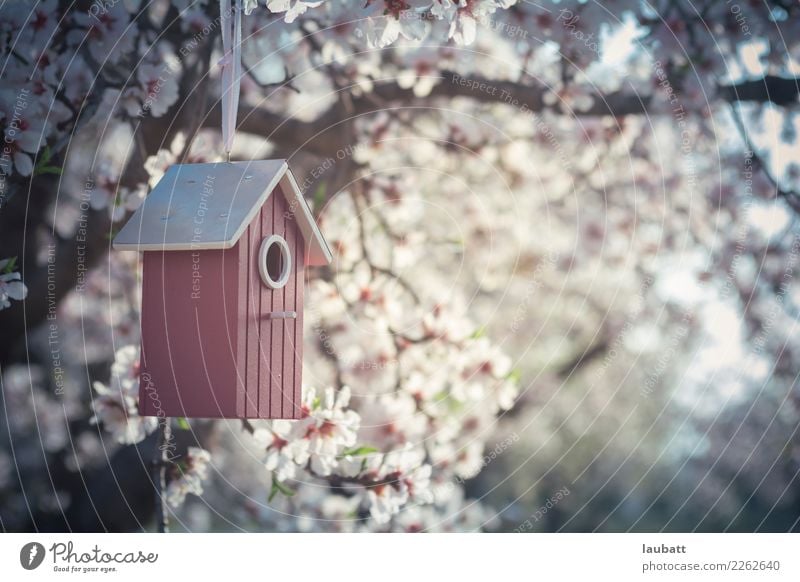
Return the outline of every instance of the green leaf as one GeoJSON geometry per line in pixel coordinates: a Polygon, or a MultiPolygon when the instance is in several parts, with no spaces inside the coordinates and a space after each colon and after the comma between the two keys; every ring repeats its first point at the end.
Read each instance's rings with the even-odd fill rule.
{"type": "Polygon", "coordinates": [[[472,339],[476,339],[480,338],[484,336],[486,332],[486,328],[485,326],[481,326],[469,337],[472,339]]]}
{"type": "Polygon", "coordinates": [[[343,451],[342,456],[354,456],[356,457],[361,456],[365,456],[374,453],[378,452],[378,449],[373,447],[361,445],[357,447],[343,451]]]}
{"type": "Polygon", "coordinates": [[[59,166],[50,165],[53,155],[52,151],[49,146],[45,146],[41,153],[38,157],[37,162],[34,168],[34,175],[49,174],[61,175],[62,170],[59,166]]]}
{"type": "Polygon", "coordinates": [[[49,146],[45,146],[39,159],[37,165],[45,166],[52,158],[52,152],[49,146]]]}
{"type": "Polygon", "coordinates": [[[178,417],[177,419],[176,417],[177,424],[180,429],[187,430],[191,430],[191,427],[187,419],[183,417],[178,417]]]}
{"type": "Polygon", "coordinates": [[[35,175],[49,174],[60,175],[62,174],[62,168],[55,166],[45,166],[43,167],[37,167],[35,170],[35,175]]]}
{"type": "Polygon", "coordinates": [[[312,402],[312,410],[316,410],[320,408],[321,404],[321,399],[317,395],[312,402]]]}
{"type": "Polygon", "coordinates": [[[271,489],[268,500],[270,503],[278,493],[280,493],[288,497],[295,495],[295,491],[290,488],[276,479],[273,474],[273,476],[271,489]]]}
{"type": "Polygon", "coordinates": [[[321,181],[314,192],[313,197],[313,201],[314,213],[317,214],[321,211],[325,201],[326,195],[326,181],[321,181]]]}
{"type": "Polygon", "coordinates": [[[506,377],[508,379],[514,382],[515,383],[519,383],[522,375],[520,370],[515,368],[510,371],[506,377]]]}
{"type": "Polygon", "coordinates": [[[7,274],[11,273],[16,270],[16,266],[17,258],[16,256],[9,259],[3,270],[3,274],[7,274]]]}

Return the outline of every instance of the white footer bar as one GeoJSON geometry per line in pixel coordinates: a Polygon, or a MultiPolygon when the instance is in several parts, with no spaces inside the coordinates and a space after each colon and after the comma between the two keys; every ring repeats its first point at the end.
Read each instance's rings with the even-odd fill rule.
{"type": "Polygon", "coordinates": [[[319,577],[327,582],[368,580],[393,581],[460,580],[498,582],[502,580],[612,580],[751,580],[768,581],[800,580],[800,536],[789,534],[321,534],[4,534],[0,536],[0,568],[4,580],[94,579],[115,580],[239,580],[262,578],[268,581],[310,580],[319,577]]]}

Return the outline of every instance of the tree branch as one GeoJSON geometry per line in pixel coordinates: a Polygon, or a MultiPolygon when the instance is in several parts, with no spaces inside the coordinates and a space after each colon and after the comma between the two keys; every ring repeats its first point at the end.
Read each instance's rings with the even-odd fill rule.
{"type": "MultiPolygon", "coordinates": [[[[261,136],[278,145],[287,157],[300,150],[327,157],[346,145],[346,133],[341,128],[351,120],[399,104],[409,105],[428,102],[433,98],[467,98],[483,103],[501,103],[535,112],[547,111],[578,116],[613,116],[640,115],[648,112],[653,99],[652,95],[621,92],[594,95],[594,104],[588,110],[564,110],[546,105],[544,97],[550,90],[544,86],[492,80],[478,76],[464,77],[450,71],[444,71],[437,77],[441,79],[428,96],[421,98],[414,95],[413,90],[400,87],[394,77],[376,80],[372,94],[351,98],[352,107],[349,118],[343,117],[335,105],[314,121],[306,122],[286,117],[259,107],[240,108],[238,130],[261,136]],[[384,105],[375,104],[376,98],[384,105]]],[[[718,87],[717,97],[724,102],[771,103],[782,106],[800,104],[800,78],[786,78],[767,76],[762,79],[718,87]]],[[[218,102],[204,119],[204,126],[219,128],[220,108],[218,102]]]]}
{"type": "Polygon", "coordinates": [[[798,105],[800,93],[800,78],[787,78],[772,76],[767,76],[762,79],[743,82],[739,84],[719,87],[719,97],[723,100],[730,103],[736,102],[771,103],[780,106],[798,105]]]}
{"type": "Polygon", "coordinates": [[[731,110],[735,125],[755,166],[760,169],[773,186],[778,197],[783,199],[790,208],[796,213],[800,214],[800,196],[795,192],[786,190],[781,187],[777,178],[773,177],[768,169],[768,167],[758,152],[753,143],[746,128],[740,112],[733,104],[731,110]]]}
{"type": "MultiPolygon", "coordinates": [[[[545,104],[543,97],[551,91],[547,87],[503,81],[496,81],[476,76],[464,77],[450,71],[442,71],[441,82],[435,86],[431,92],[430,97],[466,97],[482,102],[488,102],[512,104],[515,99],[517,107],[525,107],[534,112],[546,110],[565,113],[558,108],[552,108],[545,104]]],[[[767,76],[759,80],[747,81],[733,85],[719,85],[717,97],[726,102],[741,102],[772,103],[782,106],[800,103],[800,78],[785,78],[773,76],[767,76]]],[[[587,110],[565,112],[577,116],[613,115],[617,116],[643,114],[647,112],[652,99],[651,95],[620,92],[594,95],[594,105],[587,110]]],[[[411,89],[402,89],[393,79],[376,82],[374,94],[388,101],[405,101],[418,100],[411,89]]]]}
{"type": "Polygon", "coordinates": [[[156,526],[159,533],[165,533],[169,532],[169,517],[166,498],[165,499],[167,483],[166,471],[171,462],[169,452],[171,447],[173,447],[170,423],[169,418],[159,418],[157,445],[155,449],[152,470],[152,477],[155,488],[156,526]]]}

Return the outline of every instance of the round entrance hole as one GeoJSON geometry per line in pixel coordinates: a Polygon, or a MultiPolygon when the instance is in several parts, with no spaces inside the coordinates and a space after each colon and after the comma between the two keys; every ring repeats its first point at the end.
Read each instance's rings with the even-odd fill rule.
{"type": "Polygon", "coordinates": [[[264,239],[261,245],[259,255],[259,269],[262,281],[271,288],[275,289],[282,288],[288,281],[291,270],[291,254],[286,240],[282,237],[278,235],[272,235],[264,239]]]}

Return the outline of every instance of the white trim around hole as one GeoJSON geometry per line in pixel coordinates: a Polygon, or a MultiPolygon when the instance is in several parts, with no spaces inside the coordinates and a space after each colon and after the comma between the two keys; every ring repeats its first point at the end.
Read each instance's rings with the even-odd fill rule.
{"type": "Polygon", "coordinates": [[[288,281],[292,266],[291,254],[287,243],[285,239],[279,235],[273,234],[263,240],[259,252],[258,260],[260,276],[264,284],[274,289],[279,289],[285,286],[288,281]],[[282,261],[282,270],[280,276],[277,281],[272,279],[269,273],[267,265],[267,260],[269,249],[273,244],[277,244],[280,248],[282,261]]]}

